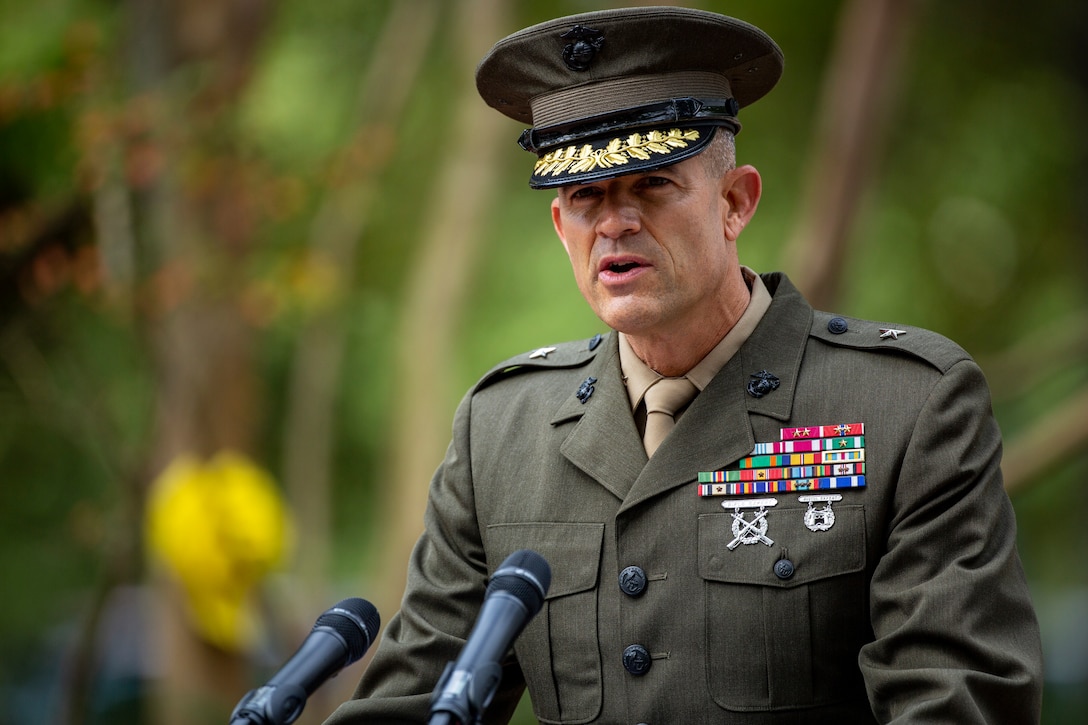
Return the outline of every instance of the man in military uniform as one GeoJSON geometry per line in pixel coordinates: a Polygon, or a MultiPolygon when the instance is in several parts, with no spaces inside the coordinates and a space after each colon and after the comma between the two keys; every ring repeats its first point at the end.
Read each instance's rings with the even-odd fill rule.
{"type": "Polygon", "coordinates": [[[543,608],[515,643],[485,722],[506,723],[526,687],[537,719],[546,723],[857,723],[872,722],[1031,723],[1040,717],[1041,670],[1038,629],[1015,546],[1015,522],[999,469],[1001,444],[982,373],[961,347],[931,332],[815,312],[783,274],[758,275],[739,264],[736,242],[761,197],[758,171],[733,161],[738,110],[769,92],[783,69],[781,50],[763,31],[731,18],[676,7],[593,12],[532,26],[499,42],[477,68],[477,86],[488,104],[530,126],[519,142],[538,156],[530,186],[557,189],[551,216],[583,296],[613,333],[527,353],[499,364],[469,391],[456,413],[452,444],[431,485],[425,531],[412,556],[406,595],[355,695],[329,719],[329,724],[425,722],[433,690],[446,664],[456,659],[481,607],[489,575],[516,549],[535,549],[551,564],[552,580],[543,608]]]}

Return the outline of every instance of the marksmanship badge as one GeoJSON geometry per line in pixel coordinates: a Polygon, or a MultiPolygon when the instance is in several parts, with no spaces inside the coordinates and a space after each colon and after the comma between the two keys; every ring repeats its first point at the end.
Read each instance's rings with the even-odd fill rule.
{"type": "Polygon", "coordinates": [[[722,502],[722,506],[727,509],[732,508],[732,532],[735,537],[727,546],[728,550],[733,550],[742,544],[747,545],[758,543],[763,543],[768,546],[774,544],[773,540],[766,536],[768,525],[766,517],[766,508],[777,505],[777,499],[769,498],[750,500],[728,500],[722,502]],[[757,508],[752,520],[747,520],[745,516],[747,512],[741,509],[757,508]]]}
{"type": "Polygon", "coordinates": [[[842,499],[841,494],[826,494],[822,495],[809,495],[799,496],[798,500],[803,503],[807,503],[808,507],[804,515],[804,522],[807,528],[815,532],[828,530],[834,525],[835,515],[832,509],[832,503],[842,499]],[[822,507],[816,507],[820,503],[827,504],[822,507]]]}

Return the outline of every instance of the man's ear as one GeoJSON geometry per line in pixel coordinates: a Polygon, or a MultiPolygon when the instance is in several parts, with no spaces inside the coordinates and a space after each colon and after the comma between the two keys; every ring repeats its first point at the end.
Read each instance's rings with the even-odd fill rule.
{"type": "Polygon", "coordinates": [[[551,201],[551,209],[553,225],[557,235],[569,255],[570,251],[567,242],[563,229],[559,198],[558,196],[551,201]]]}
{"type": "Polygon", "coordinates": [[[755,212],[761,195],[762,181],[758,172],[752,165],[745,165],[731,170],[722,177],[722,194],[725,200],[723,225],[727,239],[735,242],[755,212]]]}

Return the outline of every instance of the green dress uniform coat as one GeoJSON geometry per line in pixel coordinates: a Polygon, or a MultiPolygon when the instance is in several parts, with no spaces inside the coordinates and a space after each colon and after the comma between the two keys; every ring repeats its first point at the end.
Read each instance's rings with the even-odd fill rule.
{"type": "Polygon", "coordinates": [[[489,574],[516,549],[533,548],[550,563],[553,579],[543,608],[517,640],[485,722],[506,722],[527,685],[535,714],[544,723],[721,724],[913,722],[940,723],[1033,723],[1040,717],[1041,659],[1038,627],[1015,546],[1015,520],[1000,474],[1001,441],[982,371],[960,347],[936,334],[912,327],[884,337],[876,323],[845,318],[846,330],[831,315],[814,311],[783,275],[763,276],[774,302],[749,339],[690,406],[651,460],[647,461],[623,384],[614,333],[599,344],[566,343],[543,358],[517,357],[496,367],[467,394],[456,412],[452,443],[431,484],[424,534],[413,552],[402,610],[391,621],[353,699],[337,709],[328,724],[426,722],[432,690],[448,662],[455,660],[479,612],[489,574]],[[841,490],[833,525],[824,531],[808,529],[798,493],[779,494],[766,516],[768,544],[738,545],[722,498],[697,495],[697,473],[723,469],[752,452],[756,442],[777,441],[782,427],[860,423],[865,424],[865,488],[841,490]],[[757,398],[745,390],[752,374],[766,369],[780,380],[779,388],[757,398]],[[624,650],[638,644],[649,654],[650,669],[637,676],[624,668],[624,650]],[[622,591],[618,577],[630,565],[645,573],[645,589],[633,596],[622,591]],[[780,559],[792,562],[792,575],[782,579],[774,570],[780,559]]]}

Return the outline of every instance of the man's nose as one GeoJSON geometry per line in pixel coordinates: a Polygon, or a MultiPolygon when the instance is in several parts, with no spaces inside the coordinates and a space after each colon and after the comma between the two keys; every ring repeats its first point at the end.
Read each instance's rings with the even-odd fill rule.
{"type": "Polygon", "coordinates": [[[627,234],[637,233],[641,229],[640,214],[639,209],[629,195],[616,193],[606,195],[602,203],[597,223],[597,233],[601,236],[615,239],[627,234]]]}

